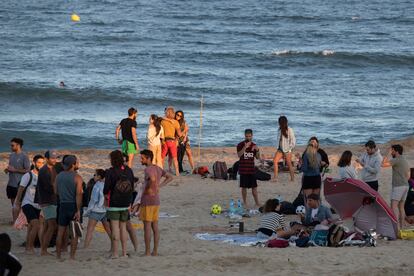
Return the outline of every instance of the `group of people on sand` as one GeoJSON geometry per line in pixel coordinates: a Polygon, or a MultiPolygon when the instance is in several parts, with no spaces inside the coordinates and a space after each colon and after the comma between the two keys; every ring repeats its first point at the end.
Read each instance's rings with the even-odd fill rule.
{"type": "MultiPolygon", "coordinates": [[[[391,207],[399,221],[399,227],[403,228],[407,222],[411,224],[414,220],[414,203],[412,193],[414,193],[414,169],[410,170],[409,165],[403,154],[403,147],[398,144],[392,145],[389,152],[390,157],[382,157],[378,148],[374,141],[370,140],[365,145],[365,152],[354,162],[362,169],[359,178],[352,160],[353,155],[351,151],[344,151],[338,163],[340,179],[352,178],[362,180],[374,190],[378,191],[381,168],[386,167],[392,167],[392,176],[391,207]]],[[[310,208],[309,199],[320,202],[320,193],[322,182],[322,177],[330,164],[327,153],[320,147],[318,137],[311,137],[303,154],[296,153],[297,167],[302,174],[300,193],[306,206],[314,218],[321,212],[322,207],[310,208]]],[[[255,176],[255,159],[262,161],[259,148],[253,141],[253,129],[245,129],[245,139],[237,145],[237,153],[239,160],[240,188],[244,206],[248,206],[247,197],[247,189],[251,189],[256,209],[261,206],[258,195],[257,186],[257,180],[255,176]]],[[[284,116],[279,116],[279,126],[277,140],[277,150],[273,158],[274,172],[273,180],[278,181],[279,162],[283,158],[288,168],[291,182],[295,177],[295,167],[292,161],[296,143],[296,139],[293,129],[288,126],[288,119],[284,116]]],[[[332,213],[323,211],[324,220],[330,218],[332,213]]],[[[274,210],[273,206],[277,206],[276,202],[272,200],[270,209],[274,210]]]]}
{"type": "MultiPolygon", "coordinates": [[[[182,111],[175,112],[174,107],[167,107],[163,118],[154,114],[150,116],[147,135],[148,149],[140,151],[136,132],[137,124],[137,110],[133,108],[128,109],[128,117],[122,120],[116,129],[116,138],[123,150],[113,150],[109,155],[110,165],[108,169],[97,168],[93,177],[86,185],[83,179],[78,173],[80,161],[76,155],[61,155],[55,150],[48,150],[42,155],[36,154],[30,162],[28,155],[23,152],[24,141],[18,137],[10,140],[11,153],[8,166],[4,171],[8,174],[7,195],[11,202],[14,222],[20,213],[24,214],[28,223],[26,243],[26,253],[34,253],[36,240],[40,241],[40,255],[50,255],[48,248],[53,238],[56,237],[56,257],[61,259],[61,254],[67,250],[70,243],[70,258],[75,258],[83,215],[89,218],[84,243],[85,249],[90,245],[96,224],[101,222],[111,241],[111,258],[119,258],[118,246],[121,242],[121,257],[127,257],[127,240],[129,235],[136,252],[138,246],[136,234],[130,220],[136,214],[144,224],[145,255],[157,255],[159,239],[158,223],[160,202],[159,189],[174,179],[171,174],[162,169],[167,155],[169,170],[173,165],[177,176],[183,171],[182,164],[183,155],[187,155],[192,169],[194,168],[188,136],[189,128],[182,111]],[[140,152],[141,164],[145,167],[143,184],[139,185],[132,169],[134,157],[140,152]],[[153,249],[150,248],[152,236],[154,241],[153,249]]],[[[414,223],[414,169],[410,170],[401,145],[392,145],[390,151],[391,157],[382,157],[374,141],[368,141],[365,145],[366,152],[354,161],[362,168],[360,178],[374,190],[378,190],[381,168],[392,166],[392,178],[391,207],[399,219],[399,226],[404,227],[405,222],[414,223]]],[[[317,137],[311,137],[303,154],[296,154],[299,169],[302,174],[301,192],[307,211],[300,219],[304,224],[329,223],[332,215],[329,209],[321,204],[320,193],[322,177],[326,168],[330,165],[328,155],[320,147],[317,137]]],[[[244,140],[237,145],[237,153],[239,161],[240,187],[244,205],[247,206],[247,190],[251,188],[256,207],[261,207],[259,199],[255,174],[255,159],[262,160],[259,147],[253,142],[253,130],[246,128],[244,140]]],[[[281,159],[285,159],[290,175],[290,180],[294,181],[295,169],[292,158],[296,144],[295,134],[284,115],[279,118],[278,144],[274,158],[274,182],[278,179],[278,164],[281,159]]],[[[276,198],[265,201],[264,212],[258,235],[286,237],[299,230],[295,227],[286,231],[284,219],[279,213],[281,203],[276,198]]],[[[345,150],[338,163],[340,178],[359,178],[352,163],[353,153],[345,150]]]]}
{"type": "MultiPolygon", "coordinates": [[[[174,172],[176,176],[189,173],[183,169],[183,160],[186,154],[192,171],[194,168],[194,163],[189,139],[188,135],[189,131],[189,127],[185,119],[184,112],[180,110],[175,111],[173,106],[169,106],[165,108],[165,113],[163,117],[152,113],[149,118],[149,125],[146,137],[147,141],[148,149],[152,151],[154,156],[153,164],[163,168],[166,157],[168,156],[168,165],[170,173],[173,165],[174,167],[174,172]]],[[[137,120],[138,110],[131,107],[128,111],[128,117],[122,120],[116,128],[115,137],[118,143],[122,145],[122,152],[127,158],[128,166],[132,168],[134,157],[139,151],[139,146],[136,129],[137,129],[137,120]],[[122,133],[122,139],[119,137],[122,133]]]]}
{"type": "MultiPolygon", "coordinates": [[[[139,179],[135,177],[132,168],[134,155],[139,149],[136,133],[136,110],[132,108],[128,111],[129,117],[121,121],[116,131],[116,137],[122,146],[122,150],[114,150],[109,155],[110,165],[108,169],[97,168],[91,180],[86,184],[79,174],[80,160],[76,155],[61,155],[55,150],[47,150],[44,155],[36,154],[31,162],[27,154],[23,152],[24,141],[19,138],[10,139],[11,152],[9,164],[5,170],[9,177],[7,188],[7,197],[11,200],[13,221],[23,214],[27,221],[26,253],[34,254],[36,239],[40,244],[40,256],[51,255],[47,248],[56,241],[56,256],[59,260],[63,253],[67,251],[70,243],[70,258],[74,259],[78,244],[78,239],[82,234],[83,215],[89,218],[83,248],[89,248],[97,222],[101,222],[110,239],[111,258],[127,257],[127,239],[129,235],[136,252],[138,248],[138,242],[131,220],[131,216],[138,216],[144,225],[145,256],[158,256],[159,232],[158,225],[160,201],[159,190],[174,179],[171,174],[163,170],[161,162],[168,154],[178,171],[176,141],[185,145],[188,141],[186,134],[189,130],[184,121],[179,122],[185,115],[181,112],[175,113],[171,106],[165,109],[166,118],[160,118],[155,115],[151,115],[148,137],[148,148],[140,151],[141,164],[145,166],[143,184],[138,183],[139,179]],[[119,241],[121,245],[121,256],[118,249],[119,241]],[[153,248],[151,252],[151,243],[153,235],[153,248]],[[122,141],[118,138],[122,131],[122,141]]],[[[190,147],[184,148],[189,151],[191,155],[190,147]]]]}

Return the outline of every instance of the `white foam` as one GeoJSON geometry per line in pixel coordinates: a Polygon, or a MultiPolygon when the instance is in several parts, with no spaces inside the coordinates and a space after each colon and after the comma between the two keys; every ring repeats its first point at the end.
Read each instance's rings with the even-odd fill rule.
{"type": "Polygon", "coordinates": [[[299,52],[291,50],[289,50],[283,49],[285,50],[278,50],[272,51],[272,55],[282,56],[287,55],[295,54],[299,53],[299,52]]]}
{"type": "Polygon", "coordinates": [[[320,53],[324,56],[328,56],[333,55],[336,53],[334,52],[336,51],[327,49],[325,50],[324,50],[320,53]]]}

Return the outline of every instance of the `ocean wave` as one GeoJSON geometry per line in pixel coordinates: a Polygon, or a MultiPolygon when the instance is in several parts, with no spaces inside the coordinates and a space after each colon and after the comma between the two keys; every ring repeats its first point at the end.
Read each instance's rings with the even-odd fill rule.
{"type": "Polygon", "coordinates": [[[331,49],[327,49],[315,51],[310,51],[290,50],[284,49],[282,50],[275,50],[271,52],[271,56],[284,57],[295,57],[300,58],[302,57],[306,58],[331,57],[345,61],[357,61],[369,63],[387,64],[394,65],[398,64],[403,65],[414,65],[414,53],[403,53],[381,52],[356,52],[336,51],[331,49]]]}
{"type": "Polygon", "coordinates": [[[0,137],[3,137],[3,143],[0,143],[0,152],[10,151],[8,145],[5,141],[15,137],[21,137],[25,142],[25,149],[34,150],[32,149],[41,150],[45,150],[50,148],[61,149],[74,149],[87,148],[104,149],[116,147],[115,141],[109,137],[94,136],[87,137],[70,134],[52,133],[48,131],[19,130],[9,130],[0,128],[0,137]]]}
{"type": "MultiPolygon", "coordinates": [[[[177,86],[175,85],[163,87],[164,90],[168,90],[168,93],[158,93],[154,91],[147,92],[143,91],[137,91],[129,87],[123,87],[99,88],[95,87],[77,88],[61,88],[46,85],[20,83],[0,82],[0,96],[3,103],[18,103],[21,105],[28,102],[35,102],[37,106],[40,104],[61,103],[66,105],[69,103],[79,105],[92,104],[96,105],[105,104],[131,105],[135,105],[139,108],[143,106],[165,106],[172,105],[190,109],[199,107],[199,99],[202,93],[212,91],[208,88],[203,88],[187,86],[177,86]],[[176,96],[180,95],[180,91],[191,92],[188,97],[176,96]]],[[[214,107],[222,105],[214,101],[209,101],[207,94],[205,105],[208,107],[214,107]]]]}

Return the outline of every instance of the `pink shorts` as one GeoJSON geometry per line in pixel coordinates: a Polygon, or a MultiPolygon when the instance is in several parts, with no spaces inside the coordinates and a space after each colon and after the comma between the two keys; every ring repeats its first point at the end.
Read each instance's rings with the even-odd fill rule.
{"type": "Polygon", "coordinates": [[[177,145],[175,140],[167,140],[162,146],[162,153],[161,151],[162,158],[165,158],[167,155],[168,154],[170,158],[177,158],[177,145]]]}

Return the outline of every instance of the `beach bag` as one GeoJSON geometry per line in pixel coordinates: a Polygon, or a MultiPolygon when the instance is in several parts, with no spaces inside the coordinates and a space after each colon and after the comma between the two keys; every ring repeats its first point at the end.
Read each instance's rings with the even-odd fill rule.
{"type": "Polygon", "coordinates": [[[18,216],[14,223],[13,227],[18,230],[22,230],[24,227],[28,225],[28,223],[26,217],[23,212],[24,211],[20,211],[18,216]]]}
{"type": "Polygon", "coordinates": [[[115,185],[115,188],[114,188],[116,192],[123,195],[128,194],[132,194],[133,191],[132,184],[125,173],[121,173],[121,174],[118,180],[115,185]]]}
{"type": "Polygon", "coordinates": [[[346,233],[344,227],[341,225],[337,225],[335,224],[331,226],[328,231],[328,237],[327,242],[328,240],[328,246],[333,247],[338,247],[340,242],[344,239],[346,233]]]}
{"type": "Polygon", "coordinates": [[[109,203],[109,199],[112,203],[112,199],[113,201],[122,202],[127,202],[127,201],[131,202],[133,190],[133,186],[131,182],[129,180],[127,175],[122,171],[114,187],[112,192],[110,193],[110,197],[107,202],[108,205],[109,203]]]}
{"type": "Polygon", "coordinates": [[[312,233],[310,237],[309,244],[315,245],[318,246],[327,246],[327,244],[328,234],[329,230],[313,230],[312,233]]]}
{"type": "Polygon", "coordinates": [[[295,240],[295,243],[297,247],[308,247],[308,245],[310,238],[308,237],[301,237],[303,238],[299,238],[295,240]]]}
{"type": "Polygon", "coordinates": [[[228,172],[229,178],[229,180],[237,180],[237,177],[239,165],[239,161],[238,161],[233,164],[232,168],[229,168],[227,172],[228,172]]]}
{"type": "Polygon", "coordinates": [[[286,240],[276,239],[272,239],[274,240],[270,240],[267,245],[270,248],[285,248],[289,246],[289,242],[286,240]]]}
{"type": "Polygon", "coordinates": [[[256,169],[255,175],[257,180],[262,181],[269,181],[271,179],[271,175],[256,168],[255,171],[256,169]]]}
{"type": "Polygon", "coordinates": [[[193,171],[193,174],[198,174],[202,176],[203,177],[208,177],[206,176],[210,173],[208,167],[206,166],[201,166],[197,168],[196,167],[193,171]]]}
{"type": "Polygon", "coordinates": [[[296,210],[295,206],[291,203],[286,201],[284,201],[280,203],[281,207],[280,208],[280,213],[287,215],[292,215],[296,214],[296,210]]]}
{"type": "Polygon", "coordinates": [[[225,162],[217,161],[213,164],[213,178],[218,179],[222,179],[226,180],[228,179],[227,170],[227,166],[225,162]]]}

